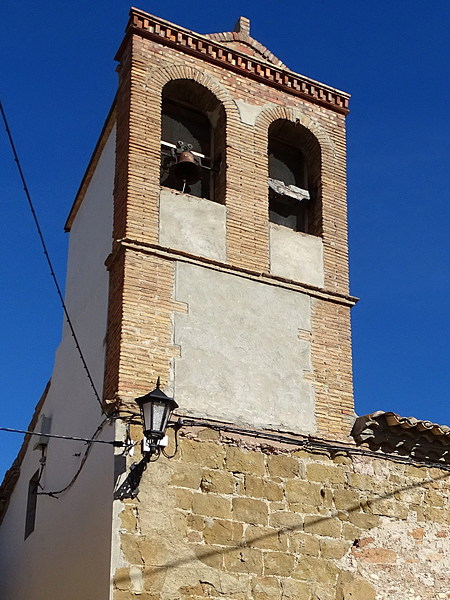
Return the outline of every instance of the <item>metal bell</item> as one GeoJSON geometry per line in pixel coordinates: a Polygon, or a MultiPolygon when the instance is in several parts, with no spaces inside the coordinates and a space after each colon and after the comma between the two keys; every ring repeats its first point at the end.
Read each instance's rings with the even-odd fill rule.
{"type": "Polygon", "coordinates": [[[183,151],[177,155],[177,162],[170,168],[177,180],[184,182],[188,185],[191,185],[200,180],[202,171],[199,163],[192,152],[188,151],[183,151]]]}

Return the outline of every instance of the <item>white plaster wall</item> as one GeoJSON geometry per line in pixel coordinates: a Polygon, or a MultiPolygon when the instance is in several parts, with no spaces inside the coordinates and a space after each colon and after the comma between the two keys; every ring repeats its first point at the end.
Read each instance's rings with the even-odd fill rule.
{"type": "Polygon", "coordinates": [[[304,294],[236,276],[184,263],[178,263],[176,274],[176,299],[188,304],[188,313],[175,315],[175,343],[180,345],[182,355],[174,361],[174,394],[182,413],[259,427],[278,428],[304,433],[313,433],[315,429],[313,388],[303,376],[311,370],[310,343],[299,338],[299,330],[310,331],[310,299],[304,294]]]}
{"type": "MultiPolygon", "coordinates": [[[[40,452],[32,450],[32,442],[23,461],[20,478],[13,492],[9,507],[0,530],[0,599],[5,600],[80,600],[109,599],[109,580],[113,471],[113,449],[110,445],[95,444],[74,485],[57,499],[46,496],[38,496],[35,531],[24,541],[24,532],[28,482],[39,466],[40,452]]],[[[112,221],[112,201],[115,155],[115,130],[110,135],[71,230],[66,287],[66,303],[88,366],[101,397],[104,365],[104,340],[106,329],[108,290],[108,275],[104,262],[111,249],[112,221]]],[[[65,324],[61,343],[57,351],[50,389],[42,411],[52,418],[52,433],[90,438],[103,418],[77,353],[70,332],[65,324]]],[[[41,482],[44,491],[57,491],[66,486],[77,470],[86,447],[86,443],[51,439],[47,451],[47,459],[41,482]]],[[[113,427],[106,425],[98,439],[114,439],[113,427]]]]}
{"type": "Polygon", "coordinates": [[[318,287],[323,287],[324,283],[323,250],[323,243],[321,238],[292,230],[286,227],[272,223],[270,223],[270,270],[272,274],[289,279],[318,287]]]}
{"type": "Polygon", "coordinates": [[[226,207],[206,199],[198,198],[166,189],[162,189],[160,197],[160,244],[166,247],[187,252],[191,254],[226,262],[226,207]]]}

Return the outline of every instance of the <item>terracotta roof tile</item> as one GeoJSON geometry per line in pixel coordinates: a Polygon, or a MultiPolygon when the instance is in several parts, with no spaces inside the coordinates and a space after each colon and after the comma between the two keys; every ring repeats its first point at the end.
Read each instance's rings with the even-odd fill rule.
{"type": "Polygon", "coordinates": [[[450,427],[436,424],[426,420],[420,420],[413,417],[403,417],[393,412],[379,411],[356,418],[351,434],[358,445],[366,444],[372,450],[404,456],[409,456],[414,459],[422,461],[423,460],[450,464],[450,427]]]}

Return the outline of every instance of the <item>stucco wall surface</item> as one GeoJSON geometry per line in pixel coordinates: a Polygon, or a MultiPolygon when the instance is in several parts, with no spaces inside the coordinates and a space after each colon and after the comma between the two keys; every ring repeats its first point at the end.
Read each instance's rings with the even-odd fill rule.
{"type": "Polygon", "coordinates": [[[298,232],[276,224],[270,223],[270,272],[275,275],[283,277],[318,287],[323,287],[324,283],[323,256],[323,244],[321,238],[298,232]]]}
{"type": "Polygon", "coordinates": [[[227,598],[242,600],[434,600],[450,597],[450,526],[448,472],[433,468],[420,468],[368,456],[350,456],[345,453],[314,452],[275,443],[259,445],[255,439],[198,428],[182,438],[177,456],[170,461],[163,458],[149,466],[141,482],[139,500],[127,501],[118,507],[121,529],[121,562],[116,564],[114,600],[129,600],[136,596],[143,600],[191,600],[227,598]]]}
{"type": "Polygon", "coordinates": [[[307,295],[194,265],[178,262],[176,272],[176,300],[187,304],[187,313],[175,313],[175,344],[180,345],[181,355],[174,359],[174,394],[183,412],[236,423],[271,428],[283,427],[297,432],[312,433],[315,429],[313,388],[304,376],[311,371],[310,342],[299,337],[299,331],[307,332],[311,331],[310,314],[310,299],[307,295]]]}
{"type": "Polygon", "coordinates": [[[206,199],[198,198],[166,189],[161,189],[160,200],[159,242],[162,246],[187,252],[195,255],[226,262],[226,207],[206,199]]]}
{"type": "MultiPolygon", "coordinates": [[[[110,446],[95,443],[76,481],[68,491],[55,497],[38,495],[35,528],[24,542],[25,520],[29,480],[40,467],[41,452],[33,449],[36,440],[32,440],[21,466],[21,474],[12,495],[9,506],[0,530],[0,599],[5,600],[71,600],[109,598],[109,582],[113,468],[113,454],[110,446]]],[[[111,248],[115,134],[113,129],[71,230],[66,287],[66,303],[90,372],[100,396],[102,392],[108,291],[108,276],[104,262],[111,248]]],[[[104,419],[87,378],[68,327],[64,324],[62,340],[56,354],[51,386],[41,412],[52,419],[51,433],[90,439],[104,419]]],[[[46,460],[40,483],[40,492],[57,492],[69,484],[79,467],[86,448],[85,442],[50,439],[46,453],[46,460]]],[[[111,440],[114,436],[114,429],[106,424],[97,438],[111,440]]]]}

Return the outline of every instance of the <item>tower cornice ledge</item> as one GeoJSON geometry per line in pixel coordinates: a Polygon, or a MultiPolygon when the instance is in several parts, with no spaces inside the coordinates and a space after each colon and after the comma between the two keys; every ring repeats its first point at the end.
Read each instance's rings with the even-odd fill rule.
{"type": "Polygon", "coordinates": [[[345,115],[349,112],[349,94],[337,89],[270,63],[265,60],[251,56],[204,36],[144,12],[132,7],[124,39],[116,55],[115,60],[119,61],[131,35],[137,34],[162,44],[201,58],[204,60],[257,80],[313,103],[318,104],[345,115]]]}
{"type": "Polygon", "coordinates": [[[105,261],[105,265],[109,269],[120,253],[126,249],[144,253],[163,257],[169,260],[187,262],[199,265],[219,271],[225,272],[249,279],[257,280],[266,284],[290,289],[299,292],[306,293],[310,296],[329,301],[346,306],[352,307],[358,302],[359,298],[352,296],[320,288],[310,285],[280,277],[267,273],[263,273],[244,268],[203,257],[196,256],[180,250],[166,248],[159,245],[136,241],[126,238],[115,240],[114,246],[112,251],[105,261]]]}

